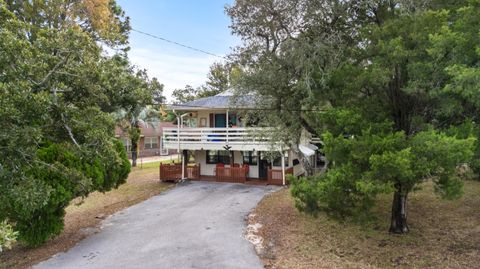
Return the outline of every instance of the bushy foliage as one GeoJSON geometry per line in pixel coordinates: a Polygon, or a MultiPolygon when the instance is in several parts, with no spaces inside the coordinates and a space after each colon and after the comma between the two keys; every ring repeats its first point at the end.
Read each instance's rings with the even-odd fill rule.
{"type": "Polygon", "coordinates": [[[341,216],[367,214],[377,193],[393,192],[391,232],[407,233],[407,194],[429,177],[436,182],[436,192],[444,198],[456,198],[462,194],[462,184],[455,172],[456,167],[465,162],[477,171],[479,156],[479,132],[462,129],[465,122],[471,122],[476,131],[479,120],[480,52],[479,47],[480,0],[460,1],[401,1],[325,1],[291,0],[273,1],[245,0],[238,1],[226,9],[232,20],[232,31],[244,41],[232,58],[245,67],[236,86],[237,95],[256,94],[256,106],[263,106],[266,112],[260,118],[263,124],[277,126],[280,134],[274,136],[295,150],[295,145],[303,142],[299,134],[300,128],[322,138],[328,163],[325,175],[310,177],[309,161],[300,151],[296,152],[307,176],[305,180],[294,180],[292,190],[300,209],[310,212],[325,210],[341,216]]]}
{"type": "MultiPolygon", "coordinates": [[[[381,193],[389,193],[398,190],[398,186],[402,186],[401,192],[408,193],[413,190],[418,183],[433,177],[437,193],[444,198],[451,199],[461,197],[463,184],[455,172],[458,165],[470,161],[473,155],[473,146],[476,141],[472,136],[460,137],[433,130],[422,131],[410,137],[405,136],[404,132],[393,132],[389,127],[393,124],[373,124],[369,126],[363,121],[363,128],[356,129],[357,123],[350,121],[344,121],[345,111],[339,111],[336,127],[336,135],[326,131],[323,137],[324,149],[327,158],[331,163],[330,169],[324,174],[307,179],[303,178],[292,181],[292,194],[295,198],[296,204],[300,210],[311,213],[322,210],[342,218],[349,216],[357,218],[363,218],[367,217],[377,195],[381,193]],[[346,129],[350,130],[348,136],[344,133],[346,129]],[[342,127],[342,122],[347,125],[342,127]]],[[[331,117],[332,110],[324,116],[331,117]]]]}
{"type": "Polygon", "coordinates": [[[63,218],[65,214],[65,209],[73,198],[87,195],[94,190],[107,191],[125,182],[130,170],[130,165],[123,145],[118,140],[112,140],[113,144],[114,155],[109,155],[110,160],[98,156],[93,158],[88,158],[88,154],[66,144],[53,144],[40,148],[37,152],[37,164],[27,170],[25,176],[34,180],[32,181],[25,181],[24,184],[35,183],[36,191],[33,196],[29,186],[16,185],[6,197],[5,203],[1,206],[2,212],[1,218],[8,218],[15,223],[15,229],[20,232],[19,237],[30,245],[34,246],[42,243],[51,236],[60,233],[64,228],[63,218]]]}
{"type": "Polygon", "coordinates": [[[7,249],[11,248],[12,244],[17,241],[16,240],[17,235],[18,237],[18,232],[14,231],[11,225],[6,222],[8,221],[4,221],[0,223],[0,253],[4,250],[2,249],[7,249]]]}
{"type": "Polygon", "coordinates": [[[112,112],[151,103],[154,94],[161,100],[161,86],[155,79],[149,80],[145,72],[134,69],[125,54],[129,28],[128,19],[114,1],[75,1],[70,0],[48,1],[0,1],[0,105],[0,221],[8,220],[14,230],[19,231],[18,238],[32,246],[38,245],[62,230],[66,206],[76,197],[84,197],[94,191],[107,191],[124,183],[131,168],[123,144],[114,137],[115,122],[112,112]],[[112,56],[103,51],[103,45],[112,48],[118,53],[112,56]],[[91,10],[93,2],[98,9],[91,10]]]}
{"type": "Polygon", "coordinates": [[[468,162],[468,166],[474,174],[467,175],[467,178],[478,180],[480,180],[480,127],[476,122],[468,121],[464,123],[457,126],[452,127],[447,131],[452,134],[462,138],[470,136],[479,138],[475,141],[474,148],[474,153],[472,159],[468,162]]]}

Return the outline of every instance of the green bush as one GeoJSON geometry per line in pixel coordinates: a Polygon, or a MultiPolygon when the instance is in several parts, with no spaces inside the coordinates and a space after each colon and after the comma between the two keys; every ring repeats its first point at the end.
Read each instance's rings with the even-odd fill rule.
{"type": "Polygon", "coordinates": [[[400,132],[391,134],[377,133],[371,134],[371,128],[367,128],[357,135],[348,137],[340,134],[336,137],[327,132],[323,137],[325,153],[330,162],[329,168],[325,174],[298,179],[291,179],[292,184],[291,191],[298,209],[314,215],[319,211],[323,211],[331,215],[342,218],[348,217],[358,220],[367,220],[372,217],[369,211],[373,206],[378,194],[398,191],[398,186],[402,186],[401,192],[408,193],[414,190],[416,186],[428,179],[434,180],[436,193],[443,198],[448,199],[459,198],[463,192],[463,183],[455,172],[458,165],[472,159],[474,144],[477,140],[469,135],[464,138],[432,130],[420,132],[413,136],[408,138],[400,132]]]}
{"type": "Polygon", "coordinates": [[[86,196],[93,191],[107,191],[124,183],[130,171],[130,165],[124,148],[119,140],[113,139],[111,149],[106,149],[103,155],[99,154],[95,159],[86,159],[86,153],[66,144],[53,144],[40,148],[37,152],[37,164],[29,169],[24,180],[17,183],[7,200],[9,205],[4,206],[6,211],[0,217],[10,219],[15,225],[15,230],[19,231],[19,238],[31,246],[36,246],[44,242],[53,235],[59,234],[64,228],[65,209],[75,197],[86,196]]]}
{"type": "Polygon", "coordinates": [[[17,234],[19,233],[14,231],[11,225],[6,222],[8,221],[2,221],[4,222],[0,222],[0,253],[5,249],[9,249],[16,240],[17,234]]]}

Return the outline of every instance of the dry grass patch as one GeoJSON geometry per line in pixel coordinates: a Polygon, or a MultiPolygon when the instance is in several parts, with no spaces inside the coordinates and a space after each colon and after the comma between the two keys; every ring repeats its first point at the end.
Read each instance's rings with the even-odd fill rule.
{"type": "Polygon", "coordinates": [[[95,192],[89,195],[86,199],[73,201],[71,205],[66,209],[65,224],[65,229],[60,235],[50,240],[45,244],[37,248],[27,248],[18,244],[11,250],[1,254],[0,259],[0,268],[27,268],[41,261],[46,259],[59,252],[64,252],[89,235],[98,231],[100,223],[104,218],[122,209],[143,201],[168,189],[174,186],[174,184],[160,183],[158,177],[158,162],[145,165],[141,168],[133,168],[126,183],[122,185],[117,189],[104,193],[95,192]]]}
{"type": "Polygon", "coordinates": [[[477,268],[480,257],[480,182],[468,181],[465,185],[465,195],[458,201],[444,201],[434,196],[432,183],[425,183],[420,190],[410,195],[408,202],[410,234],[402,236],[388,234],[391,200],[390,196],[381,197],[374,211],[378,219],[367,225],[360,226],[350,223],[342,223],[332,220],[322,213],[316,218],[300,213],[296,210],[288,189],[282,190],[265,198],[255,210],[252,222],[257,222],[263,225],[258,234],[264,238],[264,250],[261,256],[267,268],[286,268],[290,269],[313,268],[477,268]]]}

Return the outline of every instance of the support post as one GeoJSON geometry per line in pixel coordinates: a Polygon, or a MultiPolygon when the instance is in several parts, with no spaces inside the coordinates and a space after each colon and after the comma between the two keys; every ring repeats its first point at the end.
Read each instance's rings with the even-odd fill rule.
{"type": "Polygon", "coordinates": [[[180,117],[177,116],[177,157],[181,157],[179,156],[180,152],[180,117]]]}
{"type": "Polygon", "coordinates": [[[185,158],[183,154],[182,155],[182,173],[181,180],[184,180],[185,178],[185,163],[184,165],[185,158]]]}
{"type": "Polygon", "coordinates": [[[228,146],[229,138],[229,111],[227,108],[226,113],[226,129],[227,127],[226,136],[226,143],[228,146]]]}
{"type": "Polygon", "coordinates": [[[281,157],[282,163],[282,185],[286,185],[285,169],[285,153],[283,152],[281,152],[282,158],[281,157]]]}

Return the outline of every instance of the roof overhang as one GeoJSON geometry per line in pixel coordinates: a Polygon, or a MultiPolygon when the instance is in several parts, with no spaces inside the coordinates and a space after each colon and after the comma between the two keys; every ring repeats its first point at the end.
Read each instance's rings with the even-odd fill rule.
{"type": "Polygon", "coordinates": [[[308,144],[304,145],[299,145],[299,150],[307,157],[313,156],[318,148],[317,146],[311,144],[308,144]]]}
{"type": "Polygon", "coordinates": [[[233,110],[231,111],[246,110],[251,110],[254,108],[240,107],[209,107],[191,106],[174,105],[170,106],[167,106],[167,109],[171,110],[182,111],[207,111],[205,110],[211,111],[213,110],[218,111],[233,110]]]}

